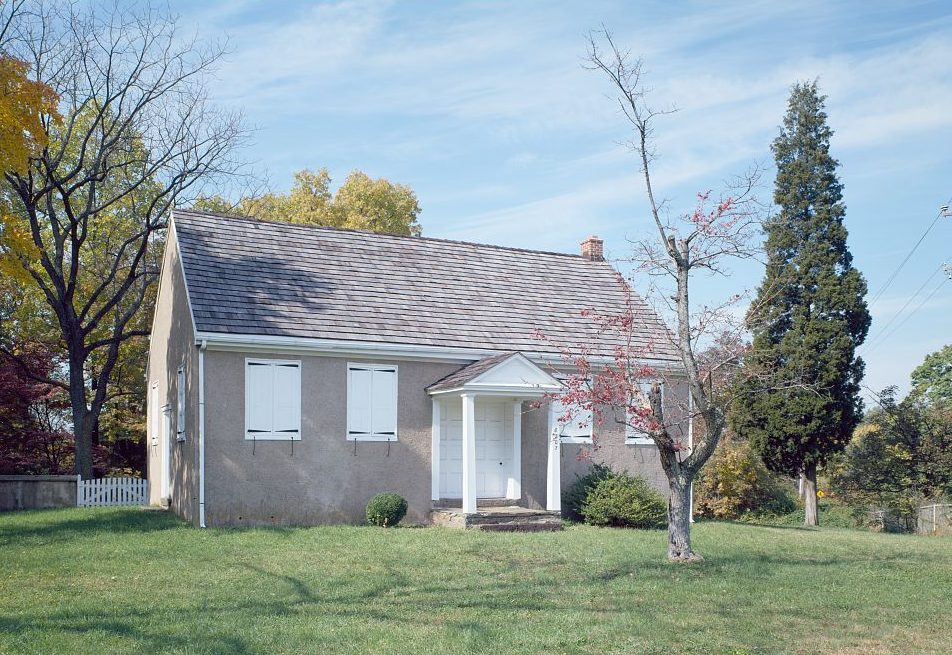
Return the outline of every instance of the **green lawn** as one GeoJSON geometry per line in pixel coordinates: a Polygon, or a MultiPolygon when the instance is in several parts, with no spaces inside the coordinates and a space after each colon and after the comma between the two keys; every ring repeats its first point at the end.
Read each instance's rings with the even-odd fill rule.
{"type": "Polygon", "coordinates": [[[828,529],[812,530],[709,523],[695,526],[695,542],[707,561],[691,566],[664,563],[664,533],[571,527],[560,533],[498,534],[440,529],[328,527],[307,529],[197,530],[160,511],[75,509],[0,514],[0,653],[550,653],[948,653],[952,648],[952,540],[828,529]]]}

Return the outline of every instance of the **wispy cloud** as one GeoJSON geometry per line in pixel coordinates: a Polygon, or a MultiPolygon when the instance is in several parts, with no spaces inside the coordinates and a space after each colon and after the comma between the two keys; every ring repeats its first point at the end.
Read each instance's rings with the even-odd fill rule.
{"type": "MultiPolygon", "coordinates": [[[[228,35],[233,53],[220,72],[215,95],[223,102],[240,105],[262,130],[255,154],[280,186],[297,167],[328,165],[338,177],[355,167],[413,185],[420,197],[426,234],[573,252],[586,233],[599,232],[616,255],[650,227],[635,160],[622,144],[628,133],[603,78],[582,68],[586,31],[606,23],[619,41],[645,57],[653,101],[680,109],[658,123],[655,182],[675,213],[692,205],[694,192],[719,188],[724,180],[755,162],[770,164],[769,144],[776,135],[792,82],[817,78],[827,94],[834,153],[844,164],[851,244],[873,288],[882,283],[940,203],[952,194],[948,176],[952,155],[952,15],[941,0],[906,3],[828,2],[676,3],[599,0],[583,4],[491,3],[480,2],[408,4],[382,0],[265,5],[244,1],[183,5],[182,11],[205,32],[228,35]]],[[[877,322],[888,318],[948,252],[929,240],[893,286],[896,299],[886,298],[875,307],[877,322]]],[[[759,271],[742,267],[730,286],[755,287],[759,271]]],[[[906,354],[904,368],[922,352],[906,342],[883,346],[906,354]]],[[[877,353],[870,376],[898,363],[877,353]]],[[[701,284],[698,302],[722,290],[725,284],[701,284]]],[[[909,323],[911,334],[928,334],[929,325],[909,323]]],[[[769,179],[762,196],[770,198],[769,179]]]]}

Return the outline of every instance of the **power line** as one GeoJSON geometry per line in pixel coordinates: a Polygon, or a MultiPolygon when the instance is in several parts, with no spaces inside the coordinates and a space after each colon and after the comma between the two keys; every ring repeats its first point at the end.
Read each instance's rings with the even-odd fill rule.
{"type": "Polygon", "coordinates": [[[880,340],[890,327],[917,298],[922,291],[926,288],[943,268],[941,263],[926,280],[906,302],[890,319],[883,327],[878,330],[876,336],[869,341],[869,347],[873,349],[873,344],[880,340]]]}
{"type": "Polygon", "coordinates": [[[872,307],[882,296],[896,278],[906,264],[911,258],[918,248],[938,222],[943,216],[943,211],[939,210],[936,215],[935,218],[910,251],[870,301],[869,306],[872,307]]]}
{"type": "Polygon", "coordinates": [[[906,315],[902,321],[898,324],[887,334],[881,338],[871,350],[867,352],[868,356],[876,347],[889,340],[889,338],[905,325],[906,322],[914,315],[930,300],[940,291],[947,280],[944,277],[939,283],[911,312],[906,315]]]}

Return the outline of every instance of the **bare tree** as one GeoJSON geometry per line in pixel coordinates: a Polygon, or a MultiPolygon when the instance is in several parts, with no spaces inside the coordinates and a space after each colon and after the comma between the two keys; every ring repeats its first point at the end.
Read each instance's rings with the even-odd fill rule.
{"type": "Polygon", "coordinates": [[[602,331],[614,331],[616,346],[613,361],[596,364],[592,358],[576,355],[571,362],[580,370],[568,380],[567,401],[587,406],[597,413],[610,406],[616,419],[649,436],[655,442],[670,488],[668,508],[668,557],[676,562],[701,559],[692,548],[690,534],[691,485],[696,475],[714,451],[724,429],[732,378],[737,374],[744,346],[742,321],[732,318],[741,294],[732,294],[722,305],[693,309],[690,302],[690,282],[695,274],[727,275],[728,260],[756,258],[764,208],[754,193],[760,174],[756,168],[729,183],[728,193],[716,200],[708,193],[699,194],[695,208],[684,214],[671,216],[656,195],[652,177],[652,131],[655,119],[671,112],[647,106],[642,62],[617,46],[610,32],[604,29],[590,35],[586,66],[605,75],[612,85],[620,110],[634,131],[629,146],[638,157],[656,236],[635,243],[635,261],[639,270],[651,277],[656,287],[655,299],[670,309],[675,328],[667,335],[682,364],[675,372],[652,364],[652,347],[630,337],[640,329],[637,314],[630,309],[625,316],[594,316],[602,331]],[[660,384],[667,377],[671,384],[687,385],[687,396],[679,411],[673,412],[669,403],[663,403],[660,384]],[[691,445],[683,428],[688,420],[698,427],[691,445]]]}
{"type": "MultiPolygon", "coordinates": [[[[15,4],[2,22],[7,25],[4,46],[14,57],[30,62],[34,76],[58,92],[60,117],[46,117],[50,141],[26,174],[4,171],[4,177],[20,229],[27,231],[32,247],[18,253],[19,261],[55,317],[57,338],[66,354],[66,380],[48,380],[69,392],[76,447],[76,472],[86,477],[91,476],[91,436],[110,391],[110,382],[125,342],[148,335],[148,318],[139,311],[153,291],[157,275],[157,257],[172,206],[192,200],[204,188],[244,171],[235,153],[248,134],[239,115],[214,108],[205,90],[208,77],[223,55],[222,46],[180,36],[175,17],[148,5],[93,5],[39,1],[15,4]]],[[[3,350],[15,357],[15,344],[3,343],[3,350]]]]}

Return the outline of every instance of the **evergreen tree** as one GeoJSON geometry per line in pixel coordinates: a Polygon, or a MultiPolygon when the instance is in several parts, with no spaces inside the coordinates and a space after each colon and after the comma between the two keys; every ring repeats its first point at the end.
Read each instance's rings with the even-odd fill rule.
{"type": "Polygon", "coordinates": [[[758,373],[747,378],[730,420],[737,433],[745,435],[771,470],[801,477],[806,508],[805,524],[816,525],[816,472],[829,456],[844,449],[862,415],[859,387],[865,364],[854,352],[866,337],[871,320],[864,298],[868,286],[853,265],[847,245],[842,188],[836,174],[838,163],[829,153],[831,131],[816,82],[796,84],[792,89],[781,132],[772,145],[777,167],[774,198],[781,211],[766,224],[767,271],[748,319],[754,336],[746,364],[758,373]]]}

